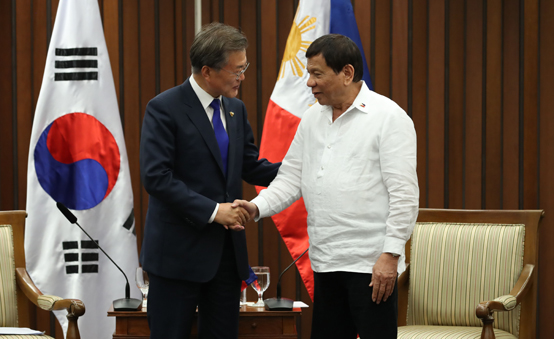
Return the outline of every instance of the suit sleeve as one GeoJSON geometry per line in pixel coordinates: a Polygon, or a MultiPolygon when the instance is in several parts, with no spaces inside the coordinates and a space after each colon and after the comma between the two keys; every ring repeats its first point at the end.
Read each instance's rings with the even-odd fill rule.
{"type": "Polygon", "coordinates": [[[276,176],[281,163],[270,163],[266,158],[259,159],[259,150],[254,142],[254,138],[251,126],[247,118],[246,109],[242,103],[244,122],[243,120],[244,128],[244,151],[242,177],[248,183],[254,185],[267,187],[276,176]]]}
{"type": "Polygon", "coordinates": [[[177,131],[175,122],[163,100],[152,99],[147,106],[142,128],[140,151],[140,159],[141,179],[146,190],[151,196],[160,201],[166,206],[170,208],[173,213],[178,215],[189,224],[201,228],[206,225],[216,206],[216,202],[190,189],[185,183],[176,176],[174,170],[175,160],[178,155],[176,151],[175,140],[177,131]]]}

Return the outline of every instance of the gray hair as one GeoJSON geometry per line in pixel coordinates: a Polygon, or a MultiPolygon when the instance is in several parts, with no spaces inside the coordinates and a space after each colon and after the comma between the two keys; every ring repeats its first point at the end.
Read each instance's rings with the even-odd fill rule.
{"type": "Polygon", "coordinates": [[[192,68],[192,73],[196,74],[200,72],[203,66],[207,66],[219,70],[223,68],[228,63],[229,52],[244,51],[248,46],[248,42],[246,36],[236,28],[221,23],[216,22],[203,26],[201,31],[195,37],[190,50],[190,57],[192,68]]]}

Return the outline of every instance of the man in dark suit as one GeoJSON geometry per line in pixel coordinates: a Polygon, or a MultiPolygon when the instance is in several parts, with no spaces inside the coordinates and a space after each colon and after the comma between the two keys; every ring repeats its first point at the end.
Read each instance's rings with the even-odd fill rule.
{"type": "Polygon", "coordinates": [[[189,338],[194,314],[198,305],[199,338],[236,338],[238,334],[239,300],[241,281],[249,277],[249,269],[244,224],[249,216],[242,207],[233,207],[231,203],[242,195],[242,180],[255,185],[267,186],[276,175],[280,164],[273,164],[264,159],[258,160],[259,155],[243,102],[235,98],[248,65],[246,55],[247,39],[239,30],[223,24],[215,23],[206,26],[196,36],[190,51],[193,75],[182,84],[166,91],[152,99],[147,106],[142,129],[140,152],[141,179],[150,197],[140,261],[150,277],[148,308],[148,319],[152,338],[189,338]]]}

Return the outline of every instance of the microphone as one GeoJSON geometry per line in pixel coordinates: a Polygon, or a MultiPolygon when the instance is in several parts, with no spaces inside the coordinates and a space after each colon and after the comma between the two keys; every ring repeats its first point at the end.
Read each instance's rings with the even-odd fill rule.
{"type": "Polygon", "coordinates": [[[304,255],[309,249],[308,248],[286,268],[282,271],[278,279],[277,286],[277,298],[271,298],[264,300],[265,309],[273,311],[291,311],[293,307],[293,300],[291,299],[281,297],[281,278],[284,273],[304,255]]]}
{"type": "Polygon", "coordinates": [[[56,205],[63,215],[67,218],[70,223],[75,224],[85,233],[108,258],[121,272],[124,276],[126,281],[125,292],[125,298],[119,299],[113,301],[113,305],[114,311],[138,311],[140,306],[142,305],[142,301],[138,299],[130,298],[130,287],[127,276],[124,272],[100,246],[81,226],[77,221],[77,217],[63,204],[57,201],[56,205]]]}

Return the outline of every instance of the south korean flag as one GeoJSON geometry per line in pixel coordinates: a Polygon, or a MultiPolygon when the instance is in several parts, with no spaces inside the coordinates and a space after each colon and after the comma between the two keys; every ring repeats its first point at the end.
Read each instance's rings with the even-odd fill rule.
{"type": "MultiPolygon", "coordinates": [[[[25,241],[27,268],[32,279],[43,293],[83,300],[87,313],[78,320],[82,338],[111,338],[115,328],[115,320],[106,316],[112,301],[125,297],[125,277],[78,227],[69,223],[56,207],[57,202],[63,203],[77,216],[79,223],[133,280],[138,261],[133,211],[133,200],[128,162],[114,84],[97,0],[61,0],[59,6],[48,51],[44,75],[33,124],[28,163],[27,202],[27,220],[25,241]]],[[[63,328],[68,327],[65,314],[56,314],[63,328]]],[[[140,298],[140,293],[131,280],[132,297],[140,298]]]]}

